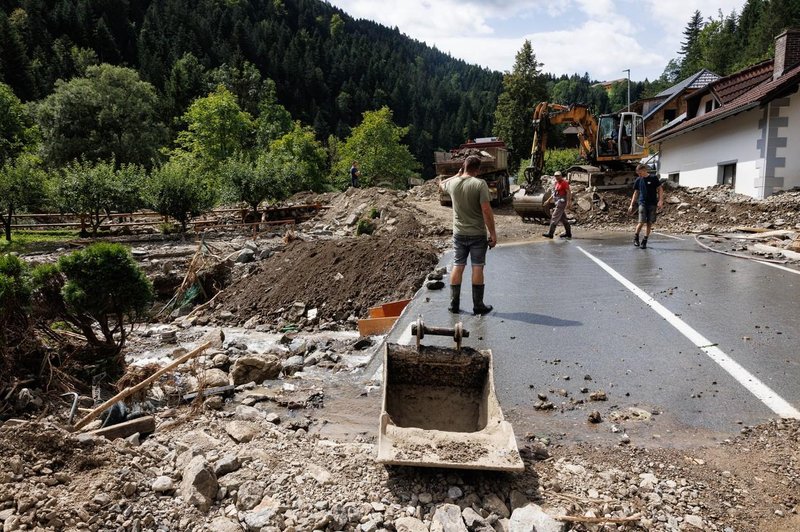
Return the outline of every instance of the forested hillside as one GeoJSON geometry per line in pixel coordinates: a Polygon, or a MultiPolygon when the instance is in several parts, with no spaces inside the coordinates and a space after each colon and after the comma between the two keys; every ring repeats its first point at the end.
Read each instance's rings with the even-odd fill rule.
{"type": "Polygon", "coordinates": [[[275,81],[278,101],[290,111],[292,117],[312,126],[320,140],[331,134],[343,139],[361,118],[362,112],[388,106],[393,111],[395,123],[410,127],[407,137],[412,152],[420,161],[429,162],[433,148],[455,146],[469,136],[490,135],[496,99],[501,90],[501,74],[460,61],[376,23],[355,19],[319,0],[29,0],[20,2],[4,0],[0,2],[0,80],[8,84],[22,101],[39,100],[52,92],[56,79],[66,80],[82,73],[86,65],[97,62],[131,67],[161,92],[161,110],[165,124],[182,114],[194,98],[208,94],[216,79],[232,86],[244,108],[257,105],[258,76],[275,81]]]}
{"type": "MultiPolygon", "coordinates": [[[[388,107],[396,124],[408,130],[402,139],[429,176],[433,149],[454,147],[469,137],[502,134],[517,148],[513,160],[526,157],[527,137],[521,130],[514,140],[502,120],[520,122],[513,127],[529,129],[527,116],[538,98],[563,103],[587,103],[600,113],[618,110],[626,104],[628,85],[624,80],[603,88],[586,74],[556,77],[541,71],[529,43],[523,71],[510,73],[504,87],[502,74],[457,60],[391,29],[368,21],[356,20],[338,9],[318,0],[0,0],[0,79],[24,102],[40,102],[55,92],[57,80],[72,80],[86,75],[88,67],[105,63],[131,68],[154,87],[155,120],[165,125],[163,137],[168,146],[186,126],[185,115],[191,103],[224,85],[235,97],[241,109],[265,121],[259,102],[271,100],[289,110],[292,118],[312,127],[316,138],[330,147],[330,139],[344,140],[361,121],[364,112],[388,107]],[[498,97],[504,91],[517,94],[515,101],[496,112],[498,97]]],[[[651,96],[704,67],[723,75],[772,56],[774,37],[784,28],[800,25],[800,0],[747,0],[740,13],[690,14],[681,48],[658,80],[630,81],[630,100],[651,96]]]]}

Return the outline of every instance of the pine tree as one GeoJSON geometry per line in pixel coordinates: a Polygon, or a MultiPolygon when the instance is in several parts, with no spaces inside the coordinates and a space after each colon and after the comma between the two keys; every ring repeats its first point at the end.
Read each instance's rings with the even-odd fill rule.
{"type": "Polygon", "coordinates": [[[546,82],[539,69],[542,65],[537,62],[530,41],[526,40],[515,58],[515,63],[511,72],[507,72],[503,78],[503,91],[499,96],[495,114],[495,122],[494,129],[495,135],[503,139],[510,148],[510,165],[515,167],[530,154],[533,137],[533,129],[531,123],[531,118],[536,105],[547,98],[546,82]]]}
{"type": "Polygon", "coordinates": [[[681,63],[679,78],[683,79],[695,73],[701,68],[702,56],[702,51],[699,38],[704,25],[700,11],[696,10],[690,19],[683,33],[684,37],[679,54],[683,56],[681,63]]]}

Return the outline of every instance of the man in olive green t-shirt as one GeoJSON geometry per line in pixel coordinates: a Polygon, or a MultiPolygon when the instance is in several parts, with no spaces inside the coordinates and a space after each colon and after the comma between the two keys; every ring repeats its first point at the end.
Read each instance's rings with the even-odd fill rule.
{"type": "Polygon", "coordinates": [[[494,307],[483,302],[485,288],[484,269],[487,249],[495,247],[497,240],[493,214],[490,204],[490,197],[487,183],[476,176],[481,162],[479,157],[473,155],[468,157],[457,174],[442,181],[439,187],[450,195],[452,201],[453,221],[454,262],[450,277],[451,293],[450,311],[457,314],[460,310],[460,287],[468,256],[472,267],[472,279],[473,313],[481,315],[489,313],[494,307]]]}

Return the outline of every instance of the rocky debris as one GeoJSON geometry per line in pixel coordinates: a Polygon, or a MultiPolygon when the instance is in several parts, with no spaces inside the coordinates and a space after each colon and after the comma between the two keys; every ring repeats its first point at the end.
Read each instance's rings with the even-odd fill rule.
{"type": "Polygon", "coordinates": [[[81,444],[73,435],[49,425],[33,423],[0,430],[0,519],[7,530],[39,528],[104,530],[108,525],[121,529],[209,530],[300,530],[464,530],[488,532],[494,530],[595,530],[559,517],[629,520],[646,530],[668,531],[698,527],[703,530],[790,530],[798,521],[798,506],[800,421],[778,420],[759,427],[750,427],[738,438],[707,449],[678,450],[629,446],[609,449],[593,445],[549,446],[550,456],[534,459],[530,445],[523,448],[527,469],[520,475],[483,475],[470,472],[405,468],[388,469],[374,462],[374,445],[360,441],[336,441],[282,424],[267,426],[265,421],[241,421],[261,429],[254,439],[237,441],[227,436],[232,417],[255,415],[252,409],[237,406],[234,411],[190,415],[169,430],[157,431],[136,448],[124,441],[88,440],[81,444]]]}
{"type": "MultiPolygon", "coordinates": [[[[665,182],[664,206],[655,225],[659,230],[680,233],[716,232],[721,233],[730,232],[733,227],[742,226],[769,228],[800,229],[800,192],[782,192],[761,200],[735,193],[728,184],[705,188],[689,188],[676,186],[670,182],[665,182]]],[[[599,229],[613,228],[621,225],[630,226],[636,222],[635,214],[629,214],[628,209],[632,192],[626,189],[594,192],[581,190],[576,186],[573,191],[576,198],[576,216],[580,227],[599,229]]]]}

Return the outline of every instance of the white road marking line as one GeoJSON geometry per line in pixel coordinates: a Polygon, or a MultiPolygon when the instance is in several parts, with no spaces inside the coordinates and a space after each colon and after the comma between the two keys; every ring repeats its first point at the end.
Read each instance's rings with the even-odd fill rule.
{"type": "Polygon", "coordinates": [[[670,238],[682,241],[686,239],[675,236],[654,231],[653,234],[655,234],[669,238],[670,238]]]}
{"type": "Polygon", "coordinates": [[[578,249],[649,306],[693,343],[770,409],[778,415],[784,418],[800,419],[800,412],[766,385],[727,355],[712,342],[707,339],[649,295],[602,261],[578,246],[578,249]]]}
{"type": "Polygon", "coordinates": [[[800,275],[800,270],[797,270],[780,265],[779,264],[771,263],[763,261],[756,260],[756,262],[769,266],[783,270],[791,273],[798,274],[800,275]]]}

